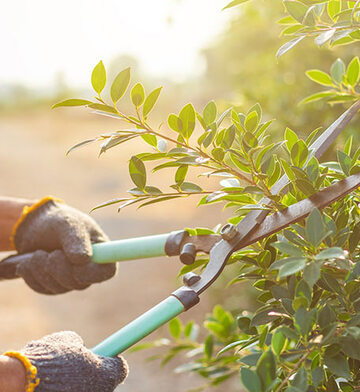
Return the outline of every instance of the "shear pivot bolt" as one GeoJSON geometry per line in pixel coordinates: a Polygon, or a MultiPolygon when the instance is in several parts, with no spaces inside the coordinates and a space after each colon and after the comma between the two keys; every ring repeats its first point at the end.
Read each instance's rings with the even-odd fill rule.
{"type": "Polygon", "coordinates": [[[237,234],[238,232],[236,226],[230,223],[229,223],[227,224],[226,224],[221,228],[220,233],[222,238],[227,241],[231,241],[237,234]]]}
{"type": "Polygon", "coordinates": [[[183,247],[180,254],[180,259],[183,264],[190,265],[194,263],[196,256],[196,249],[195,245],[191,243],[188,243],[183,246],[183,247]]]}
{"type": "Polygon", "coordinates": [[[185,274],[183,278],[183,283],[188,287],[190,287],[194,284],[198,282],[201,278],[202,277],[192,272],[188,272],[190,273],[185,274]]]}

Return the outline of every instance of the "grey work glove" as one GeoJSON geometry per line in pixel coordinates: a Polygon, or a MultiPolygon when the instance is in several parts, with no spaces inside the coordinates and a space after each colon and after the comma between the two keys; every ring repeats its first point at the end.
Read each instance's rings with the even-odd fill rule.
{"type": "Polygon", "coordinates": [[[25,346],[21,353],[26,356],[37,369],[37,376],[40,380],[39,384],[36,388],[36,392],[112,392],[127,377],[128,371],[128,366],[126,362],[122,357],[108,358],[96,355],[85,347],[80,336],[73,332],[67,331],[56,333],[46,336],[42,339],[30,342],[25,346]]]}
{"type": "Polygon", "coordinates": [[[46,198],[27,213],[17,226],[13,239],[15,248],[19,254],[32,253],[31,257],[18,264],[16,271],[17,275],[22,277],[29,286],[36,291],[46,294],[58,294],[73,290],[81,290],[96,282],[100,282],[114,276],[116,269],[115,263],[99,265],[91,262],[92,250],[91,243],[108,241],[108,238],[95,221],[89,216],[63,203],[50,198],[46,198]]]}

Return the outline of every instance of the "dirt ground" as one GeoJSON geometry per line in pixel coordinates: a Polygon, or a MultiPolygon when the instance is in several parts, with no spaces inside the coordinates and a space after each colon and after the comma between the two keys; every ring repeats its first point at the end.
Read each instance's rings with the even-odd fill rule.
{"type": "MultiPolygon", "coordinates": [[[[55,195],[81,210],[88,211],[97,203],[122,195],[132,186],[127,171],[127,162],[132,152],[138,151],[136,142],[110,151],[98,160],[96,146],[77,151],[66,157],[64,152],[74,144],[103,132],[117,129],[118,125],[115,120],[99,118],[92,114],[83,115],[76,111],[58,111],[42,110],[0,115],[0,155],[1,195],[38,198],[48,194],[55,195]]],[[[83,292],[74,292],[55,297],[40,295],[31,291],[22,281],[5,281],[0,283],[0,350],[20,348],[29,340],[60,330],[73,330],[80,333],[89,348],[164,298],[181,283],[175,278],[181,267],[178,259],[165,259],[120,263],[117,276],[106,283],[95,285],[83,292]]],[[[167,232],[177,229],[200,226],[211,227],[217,223],[225,221],[225,216],[218,207],[195,209],[197,199],[188,198],[182,201],[171,201],[138,211],[131,207],[118,214],[115,207],[108,207],[93,214],[112,239],[116,239],[167,232]]],[[[159,368],[158,364],[145,362],[144,358],[155,353],[149,351],[125,355],[130,365],[130,375],[125,384],[118,389],[123,392],[164,391],[178,392],[203,383],[197,376],[173,374],[171,364],[164,370],[159,368]]],[[[181,317],[185,319],[201,318],[205,312],[210,310],[209,296],[205,293],[200,304],[181,317]]],[[[166,179],[165,175],[151,185],[160,185],[166,179]]]]}

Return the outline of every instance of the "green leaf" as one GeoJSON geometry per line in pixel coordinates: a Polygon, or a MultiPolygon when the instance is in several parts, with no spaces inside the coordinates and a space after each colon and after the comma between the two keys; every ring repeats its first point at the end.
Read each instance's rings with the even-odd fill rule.
{"type": "Polygon", "coordinates": [[[295,316],[295,325],[297,329],[298,329],[302,336],[305,336],[311,331],[316,320],[316,309],[309,310],[311,311],[306,310],[303,306],[296,311],[295,316]]]}
{"type": "Polygon", "coordinates": [[[211,358],[213,353],[214,341],[212,335],[208,335],[206,339],[205,338],[204,347],[204,352],[207,359],[209,359],[211,358]]]}
{"type": "Polygon", "coordinates": [[[212,123],[216,120],[217,110],[217,109],[216,105],[214,101],[210,101],[205,107],[203,111],[203,119],[206,125],[208,125],[212,123]]]}
{"type": "Polygon", "coordinates": [[[242,382],[245,388],[250,392],[259,392],[262,390],[261,381],[257,373],[248,368],[244,368],[246,367],[240,369],[240,373],[242,382]]]}
{"type": "Polygon", "coordinates": [[[324,236],[327,232],[323,220],[322,216],[320,212],[317,208],[314,208],[306,220],[306,224],[305,229],[307,239],[315,248],[318,247],[323,240],[324,236]]]}
{"type": "Polygon", "coordinates": [[[327,86],[331,86],[333,87],[334,85],[330,76],[326,73],[320,70],[313,69],[306,72],[306,74],[308,77],[308,78],[317,83],[321,85],[327,86]]]}
{"type": "Polygon", "coordinates": [[[337,153],[337,157],[342,170],[346,176],[349,176],[350,174],[351,162],[351,158],[344,152],[340,150],[338,150],[337,153]]]}
{"type": "Polygon", "coordinates": [[[150,112],[151,112],[155,105],[158,99],[162,89],[162,87],[159,87],[151,92],[146,98],[143,107],[143,116],[146,118],[150,112]]]}
{"type": "Polygon", "coordinates": [[[290,257],[292,258],[288,258],[288,260],[279,270],[279,277],[282,278],[287,276],[292,275],[304,269],[306,264],[307,258],[305,257],[290,257]]]}
{"type": "Polygon", "coordinates": [[[317,387],[321,385],[325,380],[325,373],[322,367],[317,367],[312,370],[312,379],[315,387],[317,387]]]}
{"type": "Polygon", "coordinates": [[[333,20],[335,19],[335,15],[339,13],[341,9],[341,0],[329,0],[327,7],[328,14],[333,20]]]}
{"type": "MultiPolygon", "coordinates": [[[[244,140],[245,142],[248,146],[253,148],[257,146],[258,145],[258,141],[257,139],[251,132],[247,131],[244,136],[244,140]]],[[[254,111],[253,113],[255,113],[254,111]]]]}
{"type": "Polygon", "coordinates": [[[142,204],[138,207],[139,209],[146,206],[158,203],[169,200],[182,197],[181,194],[178,196],[171,196],[157,197],[156,199],[148,201],[142,204]]]}
{"type": "Polygon", "coordinates": [[[193,105],[190,103],[185,106],[184,106],[179,115],[179,119],[181,120],[182,124],[182,129],[179,130],[182,136],[187,140],[189,139],[193,132],[195,127],[195,111],[193,105]]]}
{"type": "Polygon", "coordinates": [[[327,42],[333,37],[336,32],[336,29],[334,28],[332,29],[330,29],[318,35],[314,40],[317,45],[320,46],[324,45],[327,42]]]}
{"type": "Polygon", "coordinates": [[[306,392],[308,387],[308,376],[306,371],[304,368],[300,368],[297,372],[294,378],[291,383],[292,387],[296,388],[299,392],[302,391],[306,392]]]}
{"type": "MultiPolygon", "coordinates": [[[[353,142],[353,135],[351,135],[347,140],[344,147],[344,151],[347,155],[351,155],[351,153],[353,142]]],[[[351,162],[350,164],[352,167],[352,163],[353,161],[351,158],[351,162]]]]}
{"type": "Polygon", "coordinates": [[[350,371],[349,366],[347,360],[344,355],[340,354],[340,353],[334,356],[329,356],[325,351],[324,360],[325,364],[331,372],[333,372],[336,376],[343,377],[346,379],[350,379],[350,371]]]}
{"type": "Polygon", "coordinates": [[[79,143],[71,147],[66,153],[66,155],[67,155],[74,150],[89,144],[95,141],[99,140],[99,138],[92,138],[94,139],[89,139],[79,143]]]}
{"type": "Polygon", "coordinates": [[[261,381],[263,391],[271,384],[276,377],[276,359],[272,351],[268,350],[262,354],[257,363],[256,371],[261,381]]]}
{"type": "Polygon", "coordinates": [[[183,183],[185,178],[188,171],[188,165],[181,165],[177,170],[175,176],[175,181],[178,186],[181,186],[183,183]]]}
{"type": "Polygon", "coordinates": [[[336,83],[341,84],[342,82],[345,71],[345,65],[343,61],[339,58],[332,64],[330,72],[332,78],[336,83]]]}
{"type": "Polygon", "coordinates": [[[323,91],[325,92],[316,93],[309,96],[300,101],[299,105],[305,104],[317,101],[323,98],[326,98],[334,96],[334,92],[328,91],[323,91]]]}
{"type": "Polygon", "coordinates": [[[122,98],[126,91],[129,85],[130,81],[130,68],[126,68],[117,75],[112,84],[110,94],[111,94],[111,98],[115,105],[121,98],[122,98]]]}
{"type": "Polygon", "coordinates": [[[180,131],[182,128],[182,123],[178,116],[177,116],[174,114],[170,114],[168,117],[168,123],[171,129],[172,129],[177,132],[181,132],[180,131]]]}
{"type": "Polygon", "coordinates": [[[299,141],[297,134],[289,128],[287,127],[285,130],[284,134],[284,138],[286,141],[286,145],[289,151],[291,151],[293,146],[299,141]]]}
{"type": "Polygon", "coordinates": [[[344,256],[344,252],[341,248],[337,247],[332,247],[322,251],[315,256],[315,260],[323,260],[334,259],[339,258],[344,259],[345,255],[344,256]]]}
{"type": "Polygon", "coordinates": [[[170,334],[176,339],[179,339],[181,334],[181,323],[179,319],[178,318],[174,318],[169,322],[168,326],[170,334]]]}
{"type": "Polygon", "coordinates": [[[134,155],[130,160],[129,165],[129,170],[130,176],[136,186],[141,189],[144,189],[146,184],[146,170],[144,164],[141,159],[140,159],[134,155]]]}
{"type": "Polygon", "coordinates": [[[109,138],[105,139],[105,140],[101,145],[99,156],[103,153],[112,148],[116,146],[134,138],[138,136],[139,135],[133,134],[129,134],[125,135],[113,135],[109,138]]]}
{"type": "Polygon", "coordinates": [[[83,106],[87,105],[92,104],[92,101],[81,99],[68,99],[57,103],[52,106],[52,109],[59,107],[83,106]]]}
{"type": "Polygon", "coordinates": [[[141,137],[145,142],[154,147],[157,147],[157,143],[158,143],[156,135],[150,134],[144,133],[146,134],[142,134],[141,137]]]}
{"type": "Polygon", "coordinates": [[[360,71],[360,66],[359,59],[357,56],[352,59],[347,68],[347,72],[346,76],[348,81],[353,88],[357,83],[359,79],[360,71]]]}
{"type": "Polygon", "coordinates": [[[223,9],[223,10],[231,8],[239,5],[248,1],[250,0],[233,0],[233,1],[226,5],[223,9]]]}
{"type": "Polygon", "coordinates": [[[320,276],[320,266],[318,263],[312,262],[306,266],[303,273],[303,277],[310,287],[312,288],[317,281],[319,280],[320,276]]]}
{"type": "Polygon", "coordinates": [[[278,242],[272,243],[272,246],[276,248],[281,252],[289,255],[290,256],[303,256],[304,254],[301,248],[298,247],[288,242],[284,241],[282,241],[278,242]]]}
{"type": "Polygon", "coordinates": [[[339,343],[345,355],[346,355],[357,360],[360,360],[360,343],[358,340],[351,336],[342,336],[340,339],[339,343]]]}
{"type": "Polygon", "coordinates": [[[301,36],[296,38],[295,38],[288,42],[287,42],[280,47],[276,54],[277,59],[295,46],[302,41],[305,37],[306,36],[301,36]]]}
{"type": "Polygon", "coordinates": [[[191,182],[183,182],[180,188],[182,189],[180,190],[184,192],[195,193],[202,192],[202,188],[196,184],[195,184],[191,182]]]}
{"type": "Polygon", "coordinates": [[[286,344],[287,339],[286,338],[280,331],[276,331],[273,335],[272,337],[271,346],[274,353],[278,356],[280,355],[284,348],[286,344]]]}
{"type": "Polygon", "coordinates": [[[257,112],[255,110],[251,112],[246,116],[244,124],[245,125],[245,129],[249,132],[254,132],[256,129],[259,123],[260,119],[257,112]]]}
{"type": "Polygon", "coordinates": [[[89,107],[96,110],[103,111],[103,112],[117,114],[117,112],[115,108],[111,106],[98,103],[92,103],[88,105],[90,106],[89,107]]]}
{"type": "Polygon", "coordinates": [[[251,322],[251,318],[245,316],[241,316],[237,318],[237,323],[240,330],[249,335],[253,335],[257,334],[257,330],[256,327],[252,326],[250,326],[251,322]]]}
{"type": "Polygon", "coordinates": [[[222,123],[229,113],[231,113],[232,109],[232,107],[231,107],[227,109],[220,115],[220,116],[217,121],[216,124],[217,127],[220,127],[221,123],[222,123]]]}
{"type": "Polygon", "coordinates": [[[134,105],[134,106],[138,107],[142,105],[144,101],[145,97],[145,91],[143,85],[140,83],[138,83],[132,88],[131,93],[131,100],[134,105]]]}
{"type": "Polygon", "coordinates": [[[100,94],[104,88],[106,83],[106,71],[104,65],[102,61],[100,61],[95,67],[92,72],[91,78],[91,82],[94,90],[100,95],[100,94]]]}
{"type": "Polygon", "coordinates": [[[292,146],[291,151],[291,160],[294,166],[300,167],[301,168],[305,163],[308,157],[309,153],[308,149],[304,141],[303,140],[299,140],[292,146]]]}
{"type": "Polygon", "coordinates": [[[283,3],[288,13],[295,19],[299,22],[302,23],[305,15],[308,9],[308,7],[302,3],[298,1],[290,1],[284,0],[283,3]]]}
{"type": "Polygon", "coordinates": [[[218,161],[221,162],[223,159],[225,155],[225,151],[222,148],[218,147],[216,148],[215,148],[211,151],[211,155],[218,161]]]}

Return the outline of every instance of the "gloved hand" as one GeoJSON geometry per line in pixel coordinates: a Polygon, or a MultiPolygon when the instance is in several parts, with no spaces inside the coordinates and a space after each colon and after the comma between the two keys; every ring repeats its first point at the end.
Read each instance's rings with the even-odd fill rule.
{"type": "Polygon", "coordinates": [[[28,343],[19,353],[13,352],[8,352],[3,354],[20,359],[23,363],[27,371],[28,385],[26,390],[33,391],[36,385],[35,392],[112,392],[120,383],[124,381],[128,373],[128,366],[125,360],[121,357],[107,358],[96,355],[85,347],[80,336],[73,332],[67,331],[51,334],[39,340],[28,343]]]}
{"type": "Polygon", "coordinates": [[[31,258],[19,264],[16,271],[32,289],[41,293],[50,294],[63,293],[72,290],[84,289],[93,283],[102,281],[110,278],[117,272],[115,263],[99,265],[91,262],[92,250],[91,243],[108,241],[108,238],[95,221],[87,215],[53,198],[47,197],[32,206],[25,212],[14,228],[13,243],[19,254],[28,253],[33,253],[31,258]]]}

